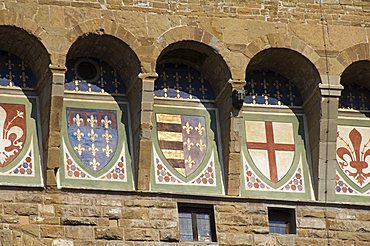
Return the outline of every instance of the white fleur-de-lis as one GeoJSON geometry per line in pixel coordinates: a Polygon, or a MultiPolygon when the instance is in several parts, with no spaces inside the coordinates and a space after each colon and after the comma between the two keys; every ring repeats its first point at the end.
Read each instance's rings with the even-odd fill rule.
{"type": "Polygon", "coordinates": [[[88,133],[88,138],[89,136],[92,142],[96,142],[95,141],[98,136],[95,132],[94,129],[91,129],[90,133],[88,133]]]}
{"type": "Polygon", "coordinates": [[[192,168],[195,163],[192,159],[190,155],[189,155],[187,159],[186,158],[185,163],[190,167],[188,168],[192,168]]]}
{"type": "Polygon", "coordinates": [[[191,130],[193,130],[193,127],[188,123],[190,122],[186,122],[185,126],[184,126],[181,128],[185,129],[186,133],[189,134],[190,134],[191,130]]]}
{"type": "Polygon", "coordinates": [[[95,119],[94,115],[91,115],[90,118],[87,119],[87,121],[90,125],[91,128],[95,128],[94,127],[97,122],[97,119],[95,119]]]}
{"type": "Polygon", "coordinates": [[[80,127],[82,122],[83,122],[83,120],[80,116],[80,114],[76,114],[75,118],[74,116],[73,118],[73,122],[75,122],[76,126],[79,127],[80,127]]]}
{"type": "Polygon", "coordinates": [[[78,128],[76,132],[73,133],[74,137],[75,135],[77,139],[79,141],[81,141],[81,140],[84,135],[84,133],[78,128]]]}
{"type": "Polygon", "coordinates": [[[106,157],[109,157],[110,155],[113,151],[109,146],[108,143],[105,147],[104,149],[103,147],[103,150],[106,155],[106,157]]]}
{"type": "Polygon", "coordinates": [[[110,121],[107,115],[105,115],[103,119],[101,120],[102,126],[103,124],[105,129],[106,127],[106,129],[110,127],[108,126],[112,123],[111,120],[110,121]]]}
{"type": "Polygon", "coordinates": [[[89,146],[89,150],[93,156],[96,156],[96,152],[100,151],[99,150],[95,145],[94,142],[90,148],[89,146]]]}
{"type": "Polygon", "coordinates": [[[20,140],[24,134],[24,132],[22,128],[18,126],[12,126],[14,121],[18,118],[23,118],[24,112],[16,110],[16,115],[9,121],[5,127],[5,123],[7,118],[7,113],[4,108],[0,106],[0,165],[4,164],[8,158],[14,155],[22,148],[23,144],[20,140]],[[9,138],[12,134],[13,138],[9,138]]]}
{"type": "Polygon", "coordinates": [[[203,143],[202,139],[200,139],[199,143],[196,143],[196,146],[201,150],[199,151],[203,152],[204,148],[205,150],[206,144],[203,143]]]}
{"type": "Polygon", "coordinates": [[[93,158],[92,161],[89,162],[89,163],[93,168],[94,171],[96,171],[98,166],[100,166],[100,163],[95,159],[97,158],[93,158]]]}
{"type": "Polygon", "coordinates": [[[194,147],[194,145],[188,137],[185,143],[184,141],[184,145],[186,146],[187,150],[190,150],[193,145],[194,147]]]}
{"type": "Polygon", "coordinates": [[[82,146],[80,143],[75,147],[74,146],[74,150],[77,151],[80,156],[81,156],[83,151],[85,151],[85,148],[83,147],[82,146]]]}
{"type": "Polygon", "coordinates": [[[105,139],[106,143],[109,143],[110,139],[112,139],[112,135],[108,133],[110,132],[108,131],[107,129],[103,135],[102,133],[102,137],[105,139]]]}
{"type": "Polygon", "coordinates": [[[196,125],[195,130],[197,130],[200,136],[204,135],[203,134],[203,131],[206,129],[201,125],[200,121],[197,126],[196,125]]]}

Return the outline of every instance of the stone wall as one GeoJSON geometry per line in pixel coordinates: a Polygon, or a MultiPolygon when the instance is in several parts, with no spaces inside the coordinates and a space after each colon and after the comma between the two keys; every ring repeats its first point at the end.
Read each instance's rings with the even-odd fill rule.
{"type": "Polygon", "coordinates": [[[0,236],[1,245],[131,245],[200,245],[196,243],[179,243],[177,202],[214,204],[218,243],[202,243],[202,245],[332,245],[370,245],[370,220],[368,207],[362,207],[315,203],[308,204],[282,201],[268,202],[255,200],[223,199],[199,197],[195,198],[174,195],[144,194],[135,193],[129,194],[115,194],[67,192],[59,193],[46,193],[39,191],[28,192],[16,191],[2,191],[0,222],[1,227],[0,236]],[[269,234],[267,208],[276,206],[292,208],[296,209],[297,225],[297,235],[275,235],[269,234]]]}
{"type": "Polygon", "coordinates": [[[340,76],[349,65],[360,60],[370,60],[369,36],[370,26],[370,2],[365,0],[335,0],[249,1],[227,0],[213,1],[175,0],[84,0],[78,1],[56,0],[0,0],[0,25],[11,27],[1,33],[5,41],[0,42],[0,48],[14,52],[30,63],[44,87],[39,90],[42,97],[42,120],[46,189],[3,188],[0,192],[0,242],[5,245],[179,245],[177,202],[214,204],[216,220],[218,245],[370,245],[370,219],[368,206],[352,205],[329,202],[334,200],[333,194],[335,175],[326,171],[335,166],[335,142],[338,92],[340,88],[340,76]],[[230,79],[219,97],[228,101],[231,90],[244,87],[246,70],[251,59],[260,51],[270,48],[284,48],[294,50],[309,60],[318,71],[321,81],[310,104],[320,105],[321,111],[309,112],[316,121],[320,117],[320,122],[312,122],[312,146],[317,202],[254,200],[240,198],[240,143],[237,125],[238,112],[232,112],[230,102],[222,104],[224,111],[221,116],[224,121],[222,133],[227,142],[223,144],[225,165],[228,196],[218,197],[183,196],[154,193],[149,193],[150,159],[153,100],[153,83],[157,76],[155,70],[157,59],[163,50],[170,45],[183,40],[194,41],[207,45],[219,53],[230,71],[230,79]],[[114,36],[128,46],[138,58],[140,65],[140,72],[130,88],[134,101],[131,111],[135,124],[134,132],[135,162],[137,169],[136,192],[118,193],[57,190],[55,174],[59,166],[59,152],[65,64],[70,47],[81,37],[90,34],[114,36]],[[280,236],[268,234],[267,209],[271,206],[295,208],[297,217],[297,235],[280,236]],[[27,35],[9,35],[16,30],[25,30],[27,35]],[[36,37],[36,44],[30,37],[36,37]]]}

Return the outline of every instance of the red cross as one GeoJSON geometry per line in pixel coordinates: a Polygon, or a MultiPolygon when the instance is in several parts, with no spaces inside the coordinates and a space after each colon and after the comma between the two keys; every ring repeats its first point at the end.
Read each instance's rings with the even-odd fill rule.
{"type": "Polygon", "coordinates": [[[294,144],[278,144],[274,142],[274,137],[272,123],[271,121],[265,121],[266,141],[266,143],[251,142],[247,142],[247,145],[248,149],[252,149],[267,150],[268,154],[269,166],[270,176],[270,180],[273,182],[277,182],[278,180],[277,170],[276,159],[275,151],[295,151],[294,144]]]}

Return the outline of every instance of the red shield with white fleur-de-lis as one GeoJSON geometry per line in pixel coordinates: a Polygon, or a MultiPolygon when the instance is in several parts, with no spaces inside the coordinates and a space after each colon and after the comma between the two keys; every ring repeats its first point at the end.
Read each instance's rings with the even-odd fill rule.
{"type": "Polygon", "coordinates": [[[20,154],[25,142],[26,138],[26,120],[25,116],[26,114],[24,105],[16,104],[6,104],[2,103],[0,106],[0,167],[6,166],[9,164],[20,154]]]}

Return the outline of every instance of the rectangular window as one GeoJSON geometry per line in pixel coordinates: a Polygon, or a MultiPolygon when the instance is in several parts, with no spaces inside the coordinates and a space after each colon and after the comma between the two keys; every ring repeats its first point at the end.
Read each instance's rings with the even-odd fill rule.
{"type": "Polygon", "coordinates": [[[283,234],[295,234],[296,232],[296,226],[295,211],[294,209],[278,208],[268,208],[269,231],[270,233],[283,234]]]}
{"type": "Polygon", "coordinates": [[[195,241],[212,242],[216,241],[215,226],[214,217],[213,206],[200,204],[178,204],[179,219],[180,237],[180,241],[195,241]]]}

